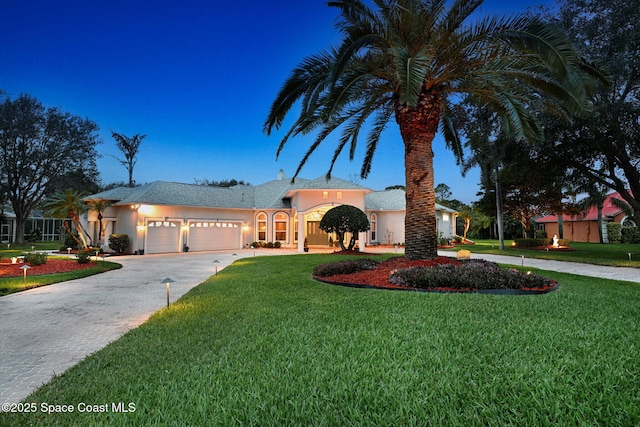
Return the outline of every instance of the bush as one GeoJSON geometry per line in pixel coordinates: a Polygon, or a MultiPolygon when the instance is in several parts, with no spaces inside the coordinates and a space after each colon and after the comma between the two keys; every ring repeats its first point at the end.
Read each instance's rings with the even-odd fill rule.
{"type": "Polygon", "coordinates": [[[113,250],[117,253],[123,253],[128,249],[129,245],[129,236],[126,234],[111,234],[109,237],[109,248],[113,250]]]}
{"type": "Polygon", "coordinates": [[[640,243],[640,232],[637,227],[633,226],[626,226],[621,228],[621,243],[632,243],[630,244],[640,243]]]}
{"type": "Polygon", "coordinates": [[[461,289],[508,289],[541,288],[554,285],[553,280],[534,274],[525,274],[519,271],[511,269],[507,270],[502,269],[495,263],[482,260],[470,260],[458,265],[453,264],[437,265],[433,267],[416,267],[397,270],[389,275],[389,281],[400,286],[422,289],[446,288],[461,289]]]}
{"type": "Polygon", "coordinates": [[[522,248],[529,248],[543,246],[547,245],[551,243],[551,239],[543,238],[517,238],[513,240],[515,241],[517,247],[522,248]]]}
{"type": "Polygon", "coordinates": [[[267,248],[273,248],[274,246],[273,247],[273,242],[268,242],[266,245],[267,248]]]}
{"type": "Polygon", "coordinates": [[[326,277],[341,274],[350,274],[358,272],[358,271],[375,269],[379,262],[375,260],[367,258],[360,258],[362,259],[348,260],[332,263],[318,265],[313,270],[313,276],[320,277],[326,277]]]}
{"type": "Polygon", "coordinates": [[[46,253],[29,252],[24,256],[24,260],[26,264],[27,263],[31,266],[36,266],[46,264],[48,256],[46,253]]]}
{"type": "Polygon", "coordinates": [[[85,264],[90,262],[90,257],[95,254],[95,251],[94,251],[90,249],[87,249],[80,251],[76,254],[78,264],[85,264]]]}
{"type": "Polygon", "coordinates": [[[535,230],[534,237],[537,239],[545,239],[547,238],[547,234],[545,230],[535,230]]]}
{"type": "Polygon", "coordinates": [[[67,233],[64,238],[63,245],[64,245],[62,249],[60,250],[66,251],[69,247],[73,250],[78,249],[78,244],[76,240],[74,240],[73,236],[67,233]]]}
{"type": "Polygon", "coordinates": [[[611,222],[606,225],[608,238],[609,243],[620,243],[621,241],[621,230],[622,228],[620,223],[611,222]]]}
{"type": "Polygon", "coordinates": [[[274,241],[273,247],[277,249],[277,248],[281,248],[281,242],[277,241],[275,243],[274,241]]]}

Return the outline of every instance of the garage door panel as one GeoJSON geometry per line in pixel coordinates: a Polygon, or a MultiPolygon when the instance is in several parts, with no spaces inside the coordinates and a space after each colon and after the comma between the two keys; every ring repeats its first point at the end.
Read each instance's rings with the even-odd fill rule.
{"type": "Polygon", "coordinates": [[[189,244],[190,250],[197,251],[225,249],[237,249],[240,247],[241,227],[240,223],[228,222],[207,222],[201,221],[199,222],[191,222],[189,225],[189,244]]]}
{"type": "Polygon", "coordinates": [[[147,224],[147,253],[162,253],[175,252],[179,251],[180,235],[180,228],[179,223],[168,221],[152,221],[147,224]]]}

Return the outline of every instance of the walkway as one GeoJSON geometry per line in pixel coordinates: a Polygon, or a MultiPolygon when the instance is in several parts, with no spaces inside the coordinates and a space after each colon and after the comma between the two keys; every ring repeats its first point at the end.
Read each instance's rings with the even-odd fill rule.
{"type": "MultiPolygon", "coordinates": [[[[123,268],[92,277],[56,284],[19,293],[0,298],[0,403],[15,403],[26,397],[36,388],[49,381],[54,374],[59,374],[147,320],[152,313],[166,306],[166,287],[161,281],[167,277],[174,280],[170,288],[170,301],[174,302],[188,291],[215,273],[214,259],[219,260],[218,271],[233,262],[233,253],[220,251],[157,255],[129,256],[114,258],[123,268]]],[[[524,259],[524,265],[544,269],[612,279],[640,282],[640,269],[595,266],[584,264],[532,259],[524,259]]],[[[295,254],[295,250],[237,250],[237,259],[256,255],[295,254]]],[[[521,264],[522,260],[516,257],[484,255],[484,259],[507,264],[521,264]]],[[[367,252],[390,252],[389,248],[367,248],[367,252]]],[[[440,252],[444,256],[456,256],[451,252],[440,252]]]]}

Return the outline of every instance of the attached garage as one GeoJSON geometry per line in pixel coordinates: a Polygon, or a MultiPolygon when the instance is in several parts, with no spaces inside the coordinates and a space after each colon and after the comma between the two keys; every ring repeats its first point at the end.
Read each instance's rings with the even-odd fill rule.
{"type": "Polygon", "coordinates": [[[238,249],[242,247],[241,240],[241,223],[237,222],[224,221],[220,222],[196,221],[189,221],[189,228],[188,245],[191,251],[220,250],[221,249],[238,249]]]}
{"type": "Polygon", "coordinates": [[[181,250],[180,245],[180,223],[172,221],[150,221],[147,225],[147,253],[163,253],[178,252],[181,250]]]}

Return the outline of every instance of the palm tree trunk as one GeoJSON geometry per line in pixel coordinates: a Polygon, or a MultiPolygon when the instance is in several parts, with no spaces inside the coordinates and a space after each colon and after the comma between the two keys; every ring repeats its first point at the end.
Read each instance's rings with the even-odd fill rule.
{"type": "Polygon", "coordinates": [[[409,107],[401,105],[396,106],[396,119],[404,142],[405,152],[406,200],[405,229],[405,258],[410,259],[432,259],[437,257],[437,237],[436,220],[434,178],[432,143],[438,128],[440,116],[440,99],[438,95],[423,89],[416,107],[409,107]]]}
{"type": "Polygon", "coordinates": [[[495,173],[495,180],[496,202],[496,220],[498,232],[499,246],[499,250],[505,250],[504,237],[504,226],[503,207],[503,203],[499,175],[499,170],[500,169],[496,168],[495,173]]]}

